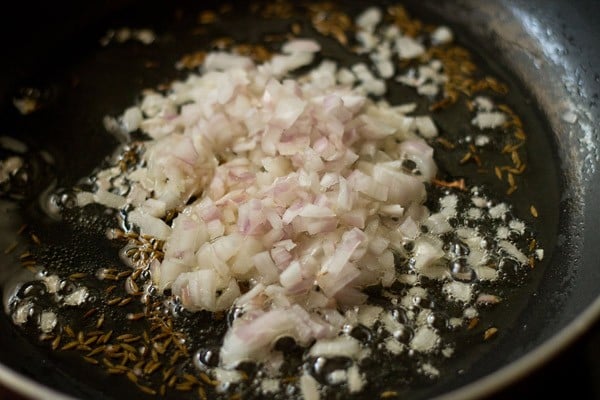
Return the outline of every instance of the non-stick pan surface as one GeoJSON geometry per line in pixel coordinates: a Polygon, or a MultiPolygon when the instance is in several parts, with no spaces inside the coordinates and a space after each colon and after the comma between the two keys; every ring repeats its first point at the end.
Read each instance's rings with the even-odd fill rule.
{"type": "MultiPolygon", "coordinates": [[[[540,364],[586,329],[600,311],[600,210],[596,200],[600,194],[598,135],[597,130],[599,77],[595,70],[600,60],[600,50],[594,42],[600,35],[600,29],[590,20],[600,9],[594,1],[490,1],[458,1],[404,2],[410,11],[423,19],[450,24],[457,33],[459,42],[477,53],[486,67],[508,82],[514,95],[510,100],[530,127],[528,185],[514,201],[522,214],[535,202],[543,218],[532,221],[546,249],[547,259],[531,275],[520,294],[495,316],[503,319],[505,326],[494,342],[473,346],[466,357],[458,357],[436,383],[415,388],[407,393],[412,399],[446,395],[454,399],[484,395],[540,364]]],[[[40,212],[37,197],[48,186],[68,187],[95,168],[113,149],[118,141],[107,134],[101,123],[103,115],[116,115],[137,99],[136,94],[145,87],[153,87],[178,77],[172,62],[202,44],[196,39],[180,40],[174,4],[148,3],[82,5],[74,2],[70,4],[19,5],[17,14],[6,17],[5,54],[0,81],[0,113],[6,133],[24,139],[35,151],[43,149],[54,156],[55,164],[33,157],[33,185],[24,188],[25,201],[2,200],[0,249],[11,243],[18,228],[26,221],[49,235],[58,233],[40,212]],[[109,29],[124,26],[154,28],[164,39],[155,46],[100,47],[97,40],[109,29]],[[23,119],[10,104],[15,93],[26,87],[41,88],[46,107],[23,119]]],[[[62,393],[81,398],[127,398],[133,386],[77,367],[30,341],[3,315],[0,320],[0,378],[40,398],[49,398],[44,389],[28,383],[26,390],[15,372],[62,393]]],[[[258,38],[262,28],[249,24],[231,27],[229,34],[258,38]]],[[[12,277],[11,256],[5,256],[0,263],[0,281],[4,284],[12,277]]],[[[84,241],[76,243],[81,251],[73,257],[96,255],[94,247],[84,241]]],[[[183,10],[202,7],[191,2],[180,5],[183,10]]],[[[442,165],[452,173],[453,164],[442,165]]],[[[355,2],[364,7],[369,2],[355,2]]]]}

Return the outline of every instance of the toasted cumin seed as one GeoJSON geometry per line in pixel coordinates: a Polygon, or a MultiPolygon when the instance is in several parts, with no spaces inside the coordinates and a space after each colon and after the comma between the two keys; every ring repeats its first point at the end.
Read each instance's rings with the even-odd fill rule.
{"type": "Polygon", "coordinates": [[[110,374],[117,374],[121,375],[125,373],[126,372],[119,369],[112,367],[113,368],[108,368],[107,371],[110,374]]]}
{"type": "Polygon", "coordinates": [[[183,376],[183,377],[186,381],[198,384],[200,384],[199,380],[193,375],[188,373],[184,373],[183,376]]]}
{"type": "Polygon", "coordinates": [[[170,378],[174,371],[175,367],[173,366],[166,370],[163,370],[162,372],[163,378],[163,382],[167,381],[170,378]]]}
{"type": "Polygon", "coordinates": [[[40,341],[47,341],[51,340],[55,338],[55,336],[54,334],[50,334],[42,333],[39,338],[40,341]]]}
{"type": "Polygon", "coordinates": [[[87,274],[82,272],[78,272],[80,273],[74,273],[70,275],[69,276],[68,278],[72,280],[82,279],[83,278],[87,276],[87,274]]]}
{"type": "Polygon", "coordinates": [[[205,389],[201,386],[199,386],[197,390],[199,398],[202,400],[207,400],[207,397],[205,389]]]}
{"type": "Polygon", "coordinates": [[[128,351],[133,353],[137,353],[137,349],[129,344],[123,343],[122,342],[121,347],[124,349],[128,351]]]}
{"type": "Polygon", "coordinates": [[[163,333],[156,335],[153,338],[152,336],[152,341],[156,342],[157,341],[161,340],[170,336],[170,333],[163,333]]]}
{"type": "Polygon", "coordinates": [[[494,327],[489,327],[484,333],[483,338],[484,340],[488,340],[494,336],[498,331],[498,329],[494,327]]]}
{"type": "Polygon", "coordinates": [[[189,383],[180,383],[175,386],[175,389],[179,391],[188,391],[192,390],[192,385],[189,383]]]}
{"type": "Polygon", "coordinates": [[[105,352],[107,357],[111,358],[112,359],[122,359],[122,357],[124,353],[122,352],[105,352]]]}
{"type": "Polygon", "coordinates": [[[87,362],[96,365],[100,363],[95,359],[87,356],[86,356],[81,357],[87,362]]]}
{"type": "Polygon", "coordinates": [[[149,387],[143,385],[137,384],[137,386],[141,391],[151,395],[156,395],[157,393],[155,390],[149,387]]]}
{"type": "Polygon", "coordinates": [[[19,229],[18,229],[16,233],[17,235],[21,235],[24,232],[28,225],[26,224],[22,224],[24,225],[21,225],[19,229]]]}
{"type": "Polygon", "coordinates": [[[470,320],[468,326],[467,325],[467,330],[471,330],[472,329],[479,323],[479,319],[475,317],[470,320]]]}
{"type": "Polygon", "coordinates": [[[526,136],[522,129],[517,129],[514,134],[515,138],[519,139],[520,140],[525,140],[526,138],[526,136]]]}
{"type": "Polygon", "coordinates": [[[515,182],[514,175],[511,173],[510,172],[507,176],[507,179],[510,187],[511,187],[515,186],[515,182]]]}
{"type": "Polygon", "coordinates": [[[141,340],[142,339],[141,336],[137,335],[139,336],[134,336],[121,340],[125,343],[133,343],[141,340]]]}
{"type": "Polygon", "coordinates": [[[510,187],[509,187],[506,193],[508,194],[506,195],[511,195],[513,193],[517,190],[517,186],[512,186],[510,187]]]}
{"type": "Polygon", "coordinates": [[[39,238],[35,233],[31,233],[30,235],[31,239],[34,243],[34,244],[39,245],[41,244],[41,240],[39,238]]]}
{"type": "Polygon", "coordinates": [[[175,364],[177,361],[182,355],[181,351],[179,350],[178,350],[171,356],[170,360],[170,364],[175,364]]]}
{"type": "Polygon", "coordinates": [[[529,244],[529,251],[533,251],[535,249],[537,242],[535,239],[532,239],[529,244]]]}
{"type": "Polygon", "coordinates": [[[61,341],[62,336],[60,334],[56,336],[56,337],[52,342],[51,346],[52,350],[56,350],[59,346],[61,341]]]}
{"type": "Polygon", "coordinates": [[[36,265],[36,261],[34,260],[25,260],[20,262],[23,267],[30,268],[34,267],[36,265]]]}
{"type": "Polygon", "coordinates": [[[65,333],[70,337],[74,337],[75,335],[74,331],[72,329],[69,325],[66,325],[64,328],[65,333]]]}
{"type": "Polygon", "coordinates": [[[132,353],[127,351],[124,351],[122,354],[121,358],[120,365],[125,366],[127,365],[129,361],[135,362],[137,361],[137,357],[132,353]]]}
{"type": "Polygon", "coordinates": [[[133,353],[129,352],[128,354],[127,352],[127,359],[132,362],[134,363],[138,361],[139,359],[137,355],[133,353]]]}
{"type": "Polygon", "coordinates": [[[96,323],[96,328],[98,329],[103,325],[104,321],[104,313],[102,313],[98,319],[96,323]]]}
{"type": "Polygon", "coordinates": [[[166,350],[163,344],[161,343],[155,342],[153,345],[155,351],[159,354],[164,354],[166,350]]]}
{"type": "Polygon", "coordinates": [[[394,391],[385,391],[380,394],[380,398],[384,399],[386,398],[397,397],[398,395],[398,393],[394,391]]]}
{"type": "Polygon", "coordinates": [[[99,336],[92,336],[83,343],[84,345],[88,346],[96,341],[97,341],[98,337],[99,336]]]}
{"type": "MultiPolygon", "coordinates": [[[[113,331],[111,330],[102,336],[101,341],[102,339],[102,344],[106,344],[110,339],[113,333],[113,331]]],[[[100,338],[98,341],[99,345],[100,343],[100,338]]]]}
{"type": "Polygon", "coordinates": [[[123,271],[117,274],[117,278],[120,279],[130,276],[132,273],[132,271],[123,271]]]}
{"type": "Polygon", "coordinates": [[[138,313],[134,313],[136,314],[130,313],[127,314],[127,319],[131,321],[136,321],[141,319],[144,318],[145,314],[142,312],[138,313]]]}
{"type": "Polygon", "coordinates": [[[106,293],[109,294],[117,288],[117,285],[112,285],[108,287],[105,290],[106,293]]]}
{"type": "Polygon", "coordinates": [[[88,318],[97,312],[98,309],[96,308],[92,308],[86,312],[83,316],[84,319],[88,318]]]}
{"type": "Polygon", "coordinates": [[[64,351],[68,350],[73,349],[79,345],[79,342],[76,340],[75,340],[68,343],[61,348],[62,351],[64,351]]]}
{"type": "Polygon", "coordinates": [[[521,160],[517,151],[513,151],[512,153],[511,151],[511,158],[514,165],[518,168],[521,164],[521,160]]]}
{"type": "Polygon", "coordinates": [[[207,384],[214,386],[218,385],[218,381],[214,380],[211,379],[206,373],[202,372],[200,372],[199,375],[200,379],[207,384]]]}
{"type": "Polygon", "coordinates": [[[132,291],[136,293],[140,291],[139,288],[139,287],[136,282],[132,279],[128,278],[128,283],[131,287],[132,291]]]}
{"type": "Polygon", "coordinates": [[[109,353],[117,353],[121,351],[121,346],[118,344],[113,344],[106,346],[106,352],[109,353]]]}
{"type": "Polygon", "coordinates": [[[538,212],[535,206],[533,205],[531,205],[530,208],[530,212],[533,217],[536,218],[539,216],[538,212]]]}
{"type": "Polygon", "coordinates": [[[92,350],[92,348],[86,345],[80,344],[75,348],[80,351],[84,351],[88,352],[92,350]]]}
{"type": "Polygon", "coordinates": [[[503,177],[501,169],[497,166],[495,166],[494,169],[495,173],[497,178],[502,181],[503,177]]]}
{"type": "Polygon", "coordinates": [[[159,363],[155,362],[149,367],[147,366],[145,370],[145,373],[149,375],[153,374],[156,371],[162,366],[162,363],[158,362],[159,363]]]}
{"type": "Polygon", "coordinates": [[[137,374],[139,375],[142,370],[144,366],[145,362],[144,360],[139,360],[131,369],[137,374]]]}
{"type": "Polygon", "coordinates": [[[132,371],[128,371],[126,374],[127,378],[131,381],[137,384],[138,378],[132,371]]]}
{"type": "Polygon", "coordinates": [[[4,254],[7,255],[11,253],[15,250],[18,245],[18,243],[17,241],[13,241],[12,243],[7,246],[4,250],[4,254]]]}
{"type": "Polygon", "coordinates": [[[104,351],[106,347],[105,345],[101,345],[101,346],[95,348],[90,352],[86,355],[89,357],[91,357],[101,353],[104,352],[104,351]]]}
{"type": "Polygon", "coordinates": [[[122,297],[115,297],[117,298],[113,298],[107,301],[106,303],[111,306],[115,305],[121,301],[122,299],[122,297]]]}
{"type": "Polygon", "coordinates": [[[175,385],[177,378],[176,374],[175,376],[174,374],[169,380],[169,382],[167,384],[168,387],[173,387],[175,385]]]}
{"type": "Polygon", "coordinates": [[[124,306],[130,303],[133,299],[132,297],[127,297],[119,302],[118,305],[120,307],[124,306]]]}
{"type": "Polygon", "coordinates": [[[135,270],[134,270],[130,277],[133,280],[137,280],[143,269],[139,268],[135,270]]]}

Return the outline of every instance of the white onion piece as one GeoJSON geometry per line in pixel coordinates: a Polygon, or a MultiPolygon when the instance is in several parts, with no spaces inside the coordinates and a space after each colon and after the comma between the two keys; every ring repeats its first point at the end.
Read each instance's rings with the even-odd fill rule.
{"type": "Polygon", "coordinates": [[[140,229],[141,233],[152,236],[160,240],[167,240],[171,234],[171,228],[162,220],[142,211],[134,210],[128,214],[128,221],[133,224],[137,225],[140,229]]]}
{"type": "Polygon", "coordinates": [[[504,250],[512,257],[516,260],[522,265],[527,265],[529,261],[527,257],[513,244],[510,242],[506,240],[501,240],[499,243],[500,247],[504,250]]]}
{"type": "Polygon", "coordinates": [[[355,339],[351,337],[338,337],[338,338],[327,340],[322,340],[313,345],[310,349],[309,354],[313,356],[332,357],[341,357],[356,358],[359,354],[361,350],[360,343],[355,339]]]}
{"type": "Polygon", "coordinates": [[[302,396],[303,400],[320,400],[319,386],[317,381],[308,373],[304,373],[300,379],[300,389],[302,396]]]}
{"type": "Polygon", "coordinates": [[[253,66],[252,60],[250,58],[242,56],[224,52],[210,52],[207,56],[204,62],[204,68],[209,71],[212,70],[226,70],[235,67],[245,68],[249,68],[253,66]]]}
{"type": "Polygon", "coordinates": [[[302,52],[316,53],[320,51],[321,47],[318,42],[311,39],[294,39],[284,44],[282,48],[282,52],[286,54],[292,54],[302,52]]]}
{"type": "Polygon", "coordinates": [[[94,202],[101,204],[107,207],[112,208],[119,209],[126,205],[126,199],[122,196],[100,189],[93,196],[94,202]]]}
{"type": "Polygon", "coordinates": [[[297,305],[289,309],[278,309],[265,312],[250,320],[239,319],[234,322],[232,329],[227,332],[221,350],[221,360],[225,366],[234,366],[245,360],[261,360],[268,355],[270,348],[277,339],[284,336],[291,336],[306,346],[312,337],[328,337],[334,330],[315,316],[311,316],[297,305]]]}
{"type": "Polygon", "coordinates": [[[191,310],[211,309],[215,309],[216,303],[217,277],[213,270],[198,270],[198,271],[183,273],[178,276],[172,286],[173,293],[181,298],[182,304],[187,308],[191,310]]]}
{"type": "Polygon", "coordinates": [[[429,180],[435,176],[437,172],[437,168],[433,159],[433,150],[424,140],[408,140],[403,142],[399,146],[399,150],[402,155],[415,162],[424,179],[429,180]]]}

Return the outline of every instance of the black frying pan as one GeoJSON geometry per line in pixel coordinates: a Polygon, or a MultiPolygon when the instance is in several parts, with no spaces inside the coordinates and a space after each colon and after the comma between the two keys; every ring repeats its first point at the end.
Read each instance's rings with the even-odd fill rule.
{"type": "MultiPolygon", "coordinates": [[[[410,11],[431,21],[451,24],[460,42],[478,53],[483,63],[511,85],[511,101],[530,127],[528,186],[515,201],[522,216],[530,203],[535,203],[543,217],[533,222],[546,250],[547,259],[536,269],[506,314],[505,327],[493,342],[473,349],[466,357],[459,357],[437,383],[409,390],[411,398],[443,396],[450,398],[474,398],[490,393],[540,365],[588,328],[600,312],[600,210],[595,202],[600,194],[600,154],[597,127],[600,49],[595,43],[600,31],[593,19],[600,9],[595,1],[459,1],[405,2],[410,11]],[[567,122],[563,117],[571,111],[578,120],[567,122]]],[[[198,39],[179,40],[173,4],[125,1],[115,5],[104,1],[92,5],[75,2],[18,4],[14,15],[3,14],[2,23],[5,32],[0,82],[0,117],[7,132],[28,142],[34,149],[46,149],[55,157],[54,165],[32,156],[32,184],[23,187],[24,200],[2,200],[0,248],[6,248],[24,221],[49,235],[56,232],[40,212],[36,197],[56,179],[57,187],[69,187],[99,164],[112,151],[118,141],[105,133],[100,120],[107,114],[116,115],[133,102],[139,90],[165,83],[177,76],[172,61],[202,44],[198,39]],[[152,27],[167,38],[157,46],[118,47],[102,50],[97,41],[108,28],[122,26],[152,27]],[[15,93],[26,86],[40,88],[47,107],[22,120],[10,104],[15,93]],[[145,61],[157,62],[157,67],[145,68],[145,61]]],[[[77,397],[105,399],[131,397],[132,386],[85,370],[52,355],[48,350],[29,341],[3,314],[0,318],[0,382],[33,397],[48,398],[58,392],[77,397]]],[[[5,283],[13,273],[10,254],[0,264],[0,283],[5,283]]],[[[261,30],[248,24],[236,26],[233,33],[253,39],[261,30]]],[[[80,255],[90,258],[97,255],[82,241],[80,255]]],[[[183,9],[202,5],[182,1],[183,9]]],[[[439,162],[450,172],[454,168],[439,162]]]]}

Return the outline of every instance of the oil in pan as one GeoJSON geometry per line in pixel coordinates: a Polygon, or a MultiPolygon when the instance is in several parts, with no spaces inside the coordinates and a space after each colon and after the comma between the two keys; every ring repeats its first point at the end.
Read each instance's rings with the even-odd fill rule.
{"type": "MultiPolygon", "coordinates": [[[[544,250],[553,248],[557,184],[551,174],[540,176],[531,172],[527,142],[530,135],[543,135],[543,125],[518,85],[499,67],[489,63],[450,28],[412,17],[402,5],[345,8],[329,3],[296,5],[278,2],[248,5],[247,13],[227,5],[201,11],[185,7],[140,17],[139,28],[110,26],[94,51],[49,80],[70,83],[47,107],[35,108],[35,98],[16,96],[15,105],[25,116],[14,116],[14,131],[29,131],[42,147],[58,148],[57,144],[35,132],[44,127],[59,132],[68,116],[79,115],[71,121],[72,131],[58,139],[86,150],[80,154],[56,153],[56,187],[42,196],[41,207],[28,196],[22,202],[28,224],[22,231],[34,240],[29,249],[7,249],[35,278],[4,289],[9,316],[28,338],[48,352],[65,373],[90,381],[87,395],[102,391],[94,382],[111,382],[110,397],[121,398],[134,386],[142,393],[173,398],[263,398],[361,398],[372,392],[383,398],[430,397],[489,350],[518,313],[542,271],[544,250]],[[214,312],[188,310],[184,299],[152,280],[152,266],[164,261],[167,241],[142,232],[128,221],[136,207],[119,202],[131,194],[131,173],[148,166],[145,157],[152,116],[144,104],[176,95],[178,81],[205,64],[212,51],[227,60],[235,54],[272,69],[285,46],[307,48],[316,42],[320,48],[313,59],[287,75],[306,83],[320,69],[334,68],[336,81],[371,99],[373,108],[397,112],[415,138],[424,139],[434,150],[438,173],[426,183],[426,209],[417,205],[408,210],[418,223],[402,242],[391,245],[395,272],[392,280],[366,288],[367,305],[343,303],[324,319],[340,329],[325,342],[305,345],[285,334],[268,346],[269,358],[260,362],[244,361],[229,369],[219,360],[226,333],[250,313],[241,306],[214,312]],[[81,133],[87,130],[103,151],[94,151],[81,133]],[[534,189],[542,184],[555,190],[543,199],[534,189]],[[105,158],[117,139],[122,142],[115,155],[105,158]],[[102,103],[89,104],[90,95],[104,99],[102,103]],[[155,91],[143,93],[136,103],[135,95],[150,86],[155,91]],[[422,255],[436,254],[434,263],[422,255]],[[330,348],[347,347],[337,353],[330,348]]],[[[398,165],[404,173],[420,176],[426,171],[410,156],[398,165]]],[[[407,229],[405,213],[385,218],[392,230],[407,229]]],[[[257,285],[256,280],[239,278],[239,294],[249,294],[257,285]]],[[[172,225],[181,210],[169,210],[160,219],[172,225]]],[[[184,100],[173,109],[173,118],[189,103],[184,100]]]]}

